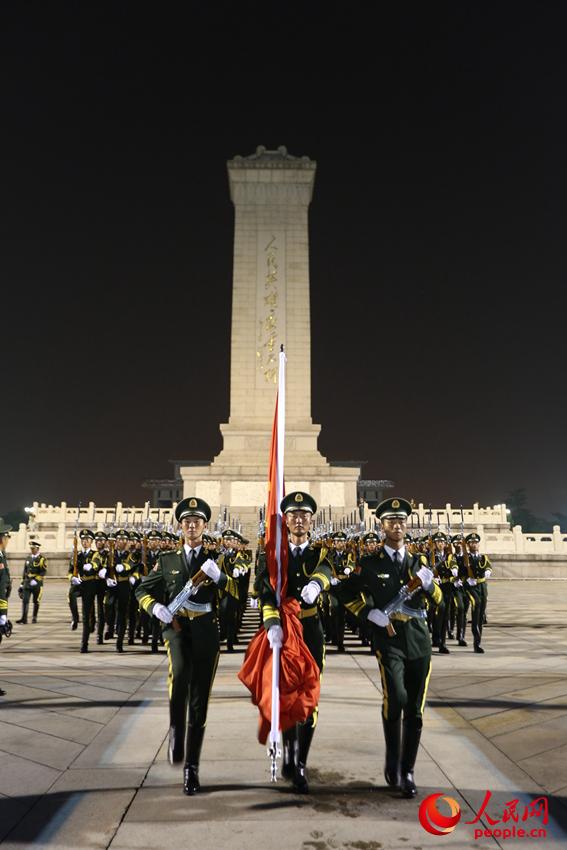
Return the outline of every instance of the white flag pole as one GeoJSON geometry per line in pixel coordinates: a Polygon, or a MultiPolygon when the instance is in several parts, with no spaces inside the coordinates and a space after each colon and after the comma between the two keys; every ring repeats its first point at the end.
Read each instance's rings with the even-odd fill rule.
{"type": "MultiPolygon", "coordinates": [[[[278,516],[276,527],[276,545],[277,579],[276,592],[277,606],[280,607],[282,578],[281,573],[282,516],[280,506],[283,497],[284,481],[285,416],[285,367],[286,359],[282,344],[279,359],[277,432],[277,462],[276,501],[278,516]]],[[[271,759],[271,781],[277,781],[277,759],[281,757],[280,736],[280,698],[279,685],[280,663],[280,647],[274,647],[272,653],[272,690],[271,713],[271,726],[269,740],[269,752],[271,759]]]]}

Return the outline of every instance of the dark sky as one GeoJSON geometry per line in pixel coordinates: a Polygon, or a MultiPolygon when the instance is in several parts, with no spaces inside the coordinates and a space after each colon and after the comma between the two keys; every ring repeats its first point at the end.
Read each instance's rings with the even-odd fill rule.
{"type": "Polygon", "coordinates": [[[542,515],[567,511],[565,402],[566,224],[565,13],[559,4],[466,4],[438,5],[435,17],[414,17],[409,6],[373,25],[363,4],[329,4],[323,16],[299,4],[188,4],[191,16],[179,19],[156,3],[146,15],[136,3],[20,3],[3,3],[1,209],[2,368],[0,513],[37,501],[143,503],[142,479],[170,475],[169,458],[211,458],[222,448],[218,424],[228,418],[233,211],[229,198],[226,159],[251,153],[260,144],[312,157],[318,164],[310,221],[313,419],[323,426],[319,448],[330,460],[366,459],[362,477],[392,478],[399,493],[434,505],[502,502],[513,488],[526,487],[530,508],[542,515]]]}

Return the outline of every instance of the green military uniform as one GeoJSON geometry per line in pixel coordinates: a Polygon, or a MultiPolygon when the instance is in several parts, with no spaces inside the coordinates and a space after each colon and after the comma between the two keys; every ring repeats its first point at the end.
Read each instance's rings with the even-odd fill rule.
{"type": "MultiPolygon", "coordinates": [[[[88,653],[88,645],[91,628],[91,617],[95,601],[97,584],[99,580],[97,566],[93,560],[95,556],[95,551],[90,545],[94,539],[94,533],[88,529],[83,529],[79,534],[80,540],[88,542],[88,548],[83,548],[77,552],[76,569],[73,568],[73,558],[70,565],[70,579],[71,583],[70,600],[79,593],[82,601],[82,634],[81,653],[88,653]]],[[[73,620],[75,621],[75,614],[73,620]]]]}
{"type": "MultiPolygon", "coordinates": [[[[0,643],[3,635],[3,630],[10,628],[10,624],[8,620],[8,600],[11,590],[11,579],[6,556],[4,551],[4,547],[11,531],[11,526],[6,525],[3,518],[0,516],[0,548],[0,643]]],[[[0,696],[5,695],[5,691],[0,687],[0,696]]]]}
{"type": "Polygon", "coordinates": [[[105,623],[105,599],[107,588],[106,580],[109,572],[110,555],[108,547],[108,535],[102,531],[95,532],[95,545],[97,547],[92,559],[93,569],[96,575],[94,594],[94,602],[92,607],[91,620],[94,616],[96,604],[97,644],[101,645],[104,643],[103,638],[105,623]]]}
{"type": "MultiPolygon", "coordinates": [[[[288,545],[287,595],[300,603],[299,617],[302,627],[304,641],[322,673],[324,665],[325,639],[317,602],[307,602],[302,595],[311,583],[317,585],[320,592],[329,590],[333,571],[326,549],[313,546],[308,541],[299,547],[288,545]]],[[[284,748],[282,774],[287,778],[293,778],[295,790],[305,794],[308,789],[305,770],[309,751],[318,717],[318,707],[306,721],[283,733],[284,748]]],[[[276,592],[271,585],[264,551],[258,557],[255,587],[259,600],[264,625],[267,631],[273,626],[280,625],[280,615],[277,605],[276,592]]],[[[280,507],[283,514],[295,511],[306,511],[314,515],[317,510],[316,502],[309,494],[298,491],[288,494],[282,501],[280,507]]]]}
{"type": "Polygon", "coordinates": [[[235,547],[235,543],[243,540],[242,536],[236,531],[228,530],[223,533],[224,550],[218,560],[219,566],[227,576],[234,580],[234,592],[230,592],[219,587],[218,591],[219,599],[219,617],[220,637],[221,641],[226,639],[228,652],[232,652],[237,641],[237,636],[239,621],[241,590],[241,568],[245,563],[245,559],[241,552],[235,547]]]}
{"type": "MultiPolygon", "coordinates": [[[[488,556],[477,553],[469,552],[468,558],[470,575],[467,579],[466,587],[471,609],[471,628],[473,635],[474,652],[482,654],[484,650],[481,645],[483,627],[487,602],[487,586],[486,581],[492,571],[491,564],[488,556]]],[[[472,533],[466,536],[466,542],[480,542],[480,536],[476,533],[472,533]]]]}
{"type": "MultiPolygon", "coordinates": [[[[333,575],[331,579],[331,586],[327,594],[329,603],[327,611],[328,621],[327,641],[335,642],[339,653],[345,652],[344,642],[345,620],[345,608],[340,600],[339,593],[335,589],[336,585],[348,580],[349,576],[353,573],[356,566],[356,560],[352,553],[345,549],[341,551],[335,549],[327,554],[333,569],[333,575]]],[[[342,531],[333,533],[333,543],[340,541],[347,542],[347,535],[342,531]]]]}
{"type": "MultiPolygon", "coordinates": [[[[431,641],[424,615],[427,595],[434,606],[442,601],[441,590],[432,580],[426,557],[421,554],[411,554],[404,545],[396,550],[388,546],[387,540],[379,553],[363,557],[359,564],[360,572],[354,574],[349,582],[341,587],[345,604],[362,621],[370,619],[372,626],[372,644],[379,664],[383,694],[382,716],[386,745],[386,764],[385,773],[388,784],[401,785],[403,796],[415,796],[416,790],[413,781],[413,771],[421,734],[423,713],[431,668],[431,641]],[[407,609],[415,611],[415,615],[399,612],[391,614],[390,619],[396,634],[390,635],[385,625],[380,627],[369,614],[376,610],[384,617],[382,610],[419,571],[426,578],[428,591],[418,590],[406,603],[407,609]],[[403,714],[403,739],[400,752],[401,715],[403,714]]],[[[382,520],[402,519],[404,524],[413,509],[407,500],[392,498],[384,501],[377,506],[376,515],[382,520]]],[[[403,544],[403,535],[398,541],[403,544]]]]}
{"type": "MultiPolygon", "coordinates": [[[[170,742],[168,756],[171,763],[182,761],[186,732],[187,738],[185,753],[185,792],[193,794],[198,788],[198,768],[206,721],[209,699],[217,667],[220,649],[216,607],[217,588],[236,594],[235,581],[219,569],[218,583],[206,579],[187,603],[175,616],[173,622],[162,627],[169,663],[168,683],[170,707],[170,742]]],[[[149,575],[142,580],[136,591],[140,606],[150,614],[168,605],[184,587],[190,578],[194,578],[204,565],[211,565],[210,555],[201,544],[193,549],[182,545],[175,550],[162,552],[149,575]]],[[[179,522],[187,517],[196,516],[208,522],[211,508],[202,499],[186,498],[177,505],[175,515],[179,522]]]]}
{"type": "Polygon", "coordinates": [[[38,551],[29,555],[24,563],[22,578],[20,587],[22,603],[22,617],[17,622],[21,624],[27,624],[30,598],[33,598],[33,604],[32,623],[36,623],[43,590],[44,578],[47,571],[47,560],[39,551],[40,544],[33,540],[30,545],[38,551]]]}
{"type": "MultiPolygon", "coordinates": [[[[122,654],[124,637],[127,625],[132,623],[130,616],[130,603],[131,587],[137,585],[139,577],[138,571],[140,563],[139,557],[128,548],[128,542],[130,538],[129,532],[124,529],[117,529],[116,534],[116,548],[114,560],[114,578],[116,585],[114,589],[116,612],[116,651],[122,654]]],[[[130,632],[131,641],[133,644],[133,633],[130,632]]]]}

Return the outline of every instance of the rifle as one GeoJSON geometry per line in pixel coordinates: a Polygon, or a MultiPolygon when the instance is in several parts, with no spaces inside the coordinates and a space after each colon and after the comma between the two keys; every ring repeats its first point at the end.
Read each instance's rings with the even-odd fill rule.
{"type": "MultiPolygon", "coordinates": [[[[422,586],[421,579],[417,576],[413,576],[407,584],[403,586],[393,599],[382,609],[383,613],[389,615],[396,612],[400,612],[412,617],[419,619],[425,619],[426,615],[424,609],[413,609],[405,604],[422,586]]],[[[394,637],[396,633],[391,621],[386,627],[389,637],[394,637]]]]}
{"type": "MultiPolygon", "coordinates": [[[[185,585],[181,591],[176,596],[167,606],[170,612],[175,615],[181,608],[186,607],[189,603],[192,610],[205,611],[211,610],[210,603],[190,603],[190,597],[197,593],[199,586],[209,577],[200,569],[185,585]]],[[[172,624],[174,629],[178,632],[181,630],[181,626],[174,615],[172,624]]]]}
{"type": "Polygon", "coordinates": [[[265,541],[265,508],[259,507],[259,521],[258,534],[257,549],[262,552],[264,551],[265,541]]]}
{"type": "Polygon", "coordinates": [[[435,551],[432,536],[432,510],[430,505],[429,510],[429,515],[428,538],[429,552],[428,556],[430,569],[434,570],[436,561],[435,556],[435,551]]]}
{"type": "Polygon", "coordinates": [[[76,522],[74,534],[73,547],[73,577],[78,577],[78,533],[80,514],[81,507],[81,503],[79,502],[76,522]]]}
{"type": "Polygon", "coordinates": [[[463,561],[466,569],[470,578],[475,578],[470,564],[469,554],[465,538],[464,529],[464,517],[462,505],[461,506],[461,531],[462,539],[461,543],[463,556],[463,561]]]}

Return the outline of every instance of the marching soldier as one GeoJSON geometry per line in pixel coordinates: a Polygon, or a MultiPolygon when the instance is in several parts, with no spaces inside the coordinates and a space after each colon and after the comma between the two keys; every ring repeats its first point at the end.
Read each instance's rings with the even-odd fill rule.
{"type": "Polygon", "coordinates": [[[453,568],[458,574],[458,569],[449,564],[446,558],[445,549],[447,542],[447,537],[443,532],[438,531],[432,536],[434,567],[433,565],[434,580],[440,587],[442,594],[441,602],[432,612],[432,646],[438,648],[439,654],[449,654],[450,650],[446,646],[447,625],[452,601],[452,588],[453,568]]]}
{"type": "Polygon", "coordinates": [[[479,550],[480,536],[476,533],[472,533],[466,536],[465,540],[469,548],[469,569],[470,575],[467,579],[468,586],[467,591],[470,601],[474,652],[481,654],[485,652],[481,645],[484,617],[487,601],[487,588],[486,581],[492,574],[490,562],[486,555],[481,555],[479,550]]]}
{"type": "Polygon", "coordinates": [[[30,541],[31,553],[26,559],[24,565],[21,584],[19,590],[22,601],[22,614],[21,619],[16,622],[19,624],[27,624],[28,620],[28,613],[30,598],[33,598],[33,604],[32,623],[37,623],[37,619],[43,588],[44,577],[47,571],[47,561],[44,556],[40,554],[40,548],[41,544],[36,540],[30,541]]]}
{"type": "MultiPolygon", "coordinates": [[[[95,552],[92,548],[92,543],[94,539],[93,531],[84,528],[78,535],[83,548],[77,553],[76,565],[73,564],[73,559],[71,559],[70,572],[71,592],[76,589],[73,595],[76,604],[76,598],[79,592],[82,600],[82,634],[81,653],[88,653],[88,643],[91,625],[91,616],[95,598],[96,584],[98,577],[93,562],[95,552]]],[[[77,616],[73,615],[73,627],[75,630],[78,619],[78,611],[77,616]]]]}
{"type": "Polygon", "coordinates": [[[466,647],[467,643],[465,637],[467,617],[470,601],[465,588],[468,587],[466,580],[468,576],[468,571],[464,562],[464,551],[465,545],[462,534],[456,534],[451,537],[451,543],[455,551],[454,560],[458,569],[458,573],[453,583],[453,598],[454,606],[450,614],[449,629],[449,637],[452,638],[454,629],[455,621],[456,623],[456,632],[457,642],[459,646],[466,647]]]}
{"type": "MultiPolygon", "coordinates": [[[[11,579],[7,559],[5,553],[10,537],[11,526],[7,525],[2,517],[0,517],[0,641],[1,639],[3,630],[8,627],[8,599],[10,595],[11,587],[11,579]]],[[[0,687],[0,696],[4,696],[6,692],[0,687]]]]}
{"type": "Polygon", "coordinates": [[[108,548],[108,535],[103,531],[97,531],[95,534],[95,544],[96,550],[93,556],[92,562],[96,577],[94,592],[94,597],[92,609],[93,613],[96,605],[97,637],[97,644],[100,645],[104,644],[103,638],[105,622],[105,598],[107,587],[106,580],[108,575],[110,559],[110,553],[108,548]]]}
{"type": "Polygon", "coordinates": [[[236,592],[236,596],[232,593],[219,588],[219,614],[220,636],[221,641],[226,638],[228,652],[234,652],[234,645],[237,641],[237,635],[239,619],[241,566],[245,562],[238,547],[243,538],[238,532],[229,529],[223,533],[223,540],[224,552],[219,560],[219,565],[225,574],[233,579],[236,592]]]}
{"type": "MultiPolygon", "coordinates": [[[[287,593],[301,603],[299,616],[303,632],[303,638],[322,674],[324,663],[324,634],[317,603],[320,593],[329,589],[333,571],[325,548],[310,546],[309,533],[317,506],[315,501],[308,493],[297,491],[286,495],[280,505],[289,533],[287,593]]],[[[283,733],[283,755],[282,774],[284,778],[292,779],[295,791],[299,793],[309,793],[306,769],[307,760],[318,716],[318,707],[306,721],[283,733]]],[[[264,552],[259,555],[255,586],[260,602],[263,621],[271,646],[282,645],[283,636],[275,592],[270,584],[264,552]]]]}
{"type": "MultiPolygon", "coordinates": [[[[160,545],[162,541],[162,536],[160,532],[156,530],[152,530],[147,534],[148,544],[148,548],[146,557],[147,561],[146,575],[150,575],[152,571],[156,568],[160,553],[160,545]]],[[[147,611],[140,605],[141,615],[149,618],[149,629],[151,636],[151,653],[158,653],[158,646],[161,634],[160,622],[156,617],[151,617],[147,611]]]]}
{"type": "Polygon", "coordinates": [[[360,559],[360,571],[341,587],[345,604],[362,621],[369,620],[372,625],[372,640],[381,673],[383,694],[382,717],[386,748],[385,778],[388,785],[399,787],[404,797],[415,797],[417,790],[414,780],[414,770],[421,734],[424,707],[431,668],[431,642],[424,616],[424,606],[427,595],[433,605],[438,605],[442,598],[441,590],[434,581],[425,556],[410,553],[404,542],[407,520],[412,511],[411,503],[402,498],[391,498],[380,503],[375,511],[385,534],[384,545],[380,552],[360,559]],[[381,610],[395,598],[401,587],[415,577],[419,578],[421,586],[405,604],[406,612],[394,612],[389,616],[381,610]]]}
{"type": "Polygon", "coordinates": [[[185,756],[184,777],[184,794],[193,795],[200,790],[199,773],[200,754],[204,736],[209,698],[217,667],[220,652],[218,627],[214,605],[218,587],[236,593],[235,581],[226,575],[204,549],[202,537],[211,515],[210,506],[202,499],[191,497],[181,500],[175,509],[175,516],[183,530],[185,541],[177,550],[162,553],[150,574],[142,580],[136,592],[141,607],[161,621],[169,662],[170,723],[168,757],[171,764],[180,763],[185,756]],[[194,595],[173,618],[167,606],[183,588],[190,578],[196,579],[197,574],[205,578],[194,595]]]}
{"type": "MultiPolygon", "coordinates": [[[[132,586],[137,584],[138,575],[136,569],[136,557],[132,558],[129,546],[130,534],[124,529],[117,529],[116,534],[116,545],[114,571],[115,575],[116,611],[116,652],[123,653],[123,642],[129,617],[130,590],[132,586]]],[[[130,632],[132,639],[133,644],[133,634],[130,632]]]]}
{"type": "Polygon", "coordinates": [[[351,553],[347,551],[347,537],[344,531],[336,531],[332,537],[333,551],[329,558],[333,567],[333,575],[331,579],[331,587],[329,591],[330,613],[330,631],[332,638],[335,642],[339,653],[344,653],[345,609],[334,588],[338,584],[347,580],[354,570],[356,563],[351,553]]]}

